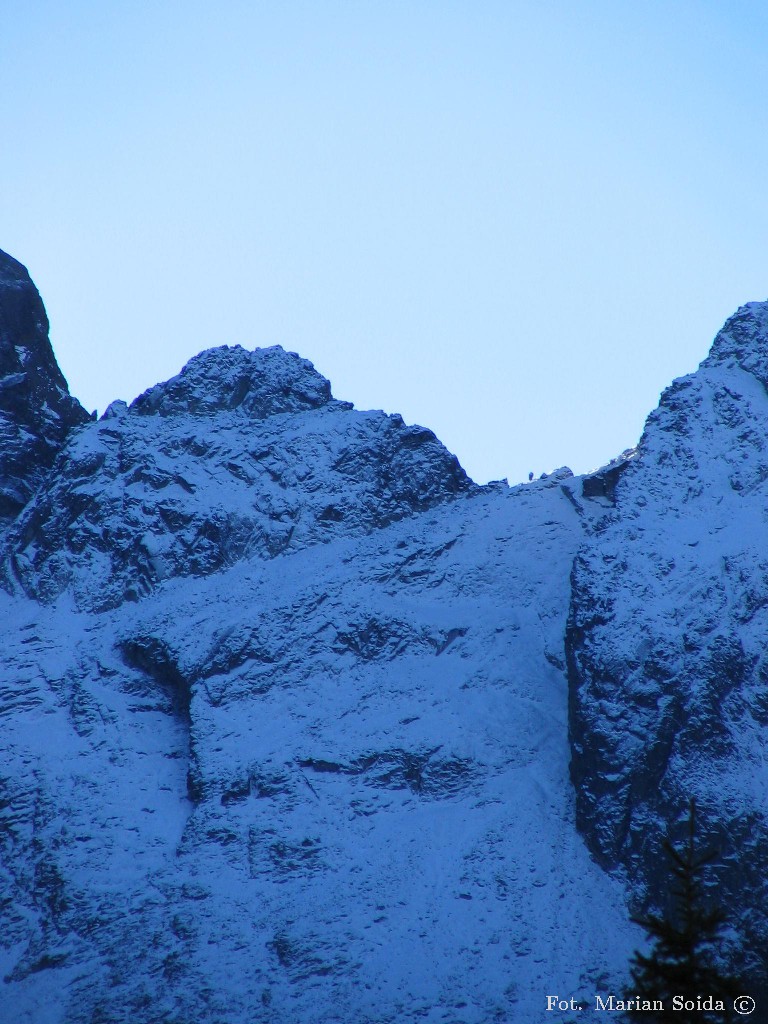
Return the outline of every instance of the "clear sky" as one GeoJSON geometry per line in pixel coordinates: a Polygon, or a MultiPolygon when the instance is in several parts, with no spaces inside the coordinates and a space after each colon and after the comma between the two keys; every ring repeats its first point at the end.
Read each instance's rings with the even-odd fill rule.
{"type": "Polygon", "coordinates": [[[724,319],[742,302],[768,297],[768,9],[764,3],[712,0],[471,0],[221,1],[0,0],[0,246],[28,265],[48,307],[54,347],[74,395],[101,412],[112,398],[131,399],[207,346],[238,343],[250,347],[280,344],[307,357],[332,381],[335,395],[363,408],[382,408],[433,428],[477,481],[507,476],[511,483],[565,464],[585,472],[634,444],[664,385],[696,367],[724,319]]]}

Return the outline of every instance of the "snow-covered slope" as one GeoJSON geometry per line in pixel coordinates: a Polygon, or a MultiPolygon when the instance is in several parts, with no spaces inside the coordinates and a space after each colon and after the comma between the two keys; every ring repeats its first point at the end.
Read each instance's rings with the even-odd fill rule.
{"type": "Polygon", "coordinates": [[[476,487],[430,431],[332,399],[329,383],[305,360],[282,350],[210,349],[129,406],[116,402],[97,423],[83,415],[61,435],[56,462],[31,463],[24,507],[10,513],[2,549],[4,656],[0,680],[0,872],[2,1013],[18,1024],[392,1024],[415,1020],[451,1024],[552,1020],[545,999],[618,991],[642,933],[628,922],[627,899],[648,876],[649,847],[630,841],[629,808],[651,821],[676,808],[690,774],[702,800],[759,808],[760,678],[756,652],[762,603],[749,553],[726,569],[721,555],[759,521],[759,453],[764,395],[744,359],[716,352],[697,376],[667,393],[637,452],[583,480],[564,470],[528,485],[476,487]],[[680,702],[681,673],[650,671],[676,643],[672,608],[705,635],[700,664],[731,665],[732,683],[680,702]],[[673,786],[656,769],[675,700],[687,715],[673,786]],[[712,580],[719,569],[731,581],[748,564],[753,587],[733,609],[726,632],[712,580]],[[726,378],[733,393],[717,401],[747,456],[721,456],[715,422],[689,413],[712,405],[726,378]],[[627,667],[645,636],[644,676],[627,667]],[[664,587],[697,543],[673,594],[664,587]],[[634,547],[628,531],[642,529],[656,540],[634,547]],[[699,753],[712,732],[722,737],[713,756],[699,753]],[[736,636],[749,669],[736,673],[736,636]],[[735,520],[736,500],[754,519],[735,520]],[[734,721],[749,725],[737,746],[734,721]]]}
{"type": "Polygon", "coordinates": [[[575,993],[588,992],[599,974],[622,967],[633,945],[619,888],[592,863],[574,827],[570,795],[562,640],[568,596],[568,567],[581,529],[558,480],[534,488],[473,494],[360,538],[345,538],[263,561],[250,559],[206,578],[170,580],[141,602],[99,616],[75,611],[68,595],[49,608],[10,598],[20,639],[17,674],[26,676],[14,721],[6,817],[18,871],[8,895],[24,893],[8,955],[9,994],[22,1021],[366,1021],[539,1019],[552,983],[575,993]]]}

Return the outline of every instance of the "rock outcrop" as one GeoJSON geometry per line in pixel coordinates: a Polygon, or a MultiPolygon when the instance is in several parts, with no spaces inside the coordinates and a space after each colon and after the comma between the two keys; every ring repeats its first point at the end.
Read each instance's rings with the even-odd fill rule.
{"type": "Polygon", "coordinates": [[[25,268],[7,254],[0,250],[0,529],[14,519],[40,486],[71,431],[90,418],[80,404],[69,395],[67,384],[56,362],[48,337],[48,321],[42,301],[25,268]]]}

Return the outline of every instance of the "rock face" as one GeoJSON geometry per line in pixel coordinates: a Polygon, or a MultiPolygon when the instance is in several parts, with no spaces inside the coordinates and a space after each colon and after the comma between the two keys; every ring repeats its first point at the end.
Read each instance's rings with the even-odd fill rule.
{"type": "MultiPolygon", "coordinates": [[[[2,550],[4,657],[0,677],[0,973],[4,1008],[18,1024],[383,1024],[544,1020],[547,994],[593,1001],[593,992],[620,992],[630,953],[644,938],[628,920],[627,899],[642,906],[654,879],[654,834],[693,792],[729,842],[747,843],[755,867],[730,858],[721,878],[752,949],[760,951],[765,775],[758,766],[765,725],[763,488],[768,406],[762,381],[765,307],[756,305],[730,321],[700,371],[667,391],[637,450],[583,479],[562,470],[523,487],[475,486],[430,431],[333,399],[328,382],[307,361],[280,349],[217,348],[192,359],[178,376],[92,422],[67,395],[46,340],[25,363],[26,403],[8,411],[20,497],[9,509],[2,550]]],[[[8,352],[31,351],[25,317],[7,316],[8,352]]],[[[13,275],[0,304],[12,310],[13,275]]]]}
{"type": "Polygon", "coordinates": [[[694,796],[713,843],[728,853],[717,879],[725,906],[742,905],[741,921],[750,955],[765,962],[768,934],[765,866],[768,854],[768,781],[763,754],[768,736],[768,560],[765,541],[768,479],[768,302],[742,307],[717,335],[710,355],[696,373],[672,383],[649,418],[636,455],[616,482],[614,503],[574,561],[567,644],[571,691],[570,724],[578,821],[594,852],[608,869],[623,864],[636,881],[636,898],[642,903],[659,880],[658,828],[694,796]]]}
{"type": "Polygon", "coordinates": [[[0,529],[14,518],[38,489],[71,431],[90,418],[78,402],[69,395],[67,384],[56,362],[48,337],[48,321],[42,301],[25,268],[0,250],[0,529]]]}

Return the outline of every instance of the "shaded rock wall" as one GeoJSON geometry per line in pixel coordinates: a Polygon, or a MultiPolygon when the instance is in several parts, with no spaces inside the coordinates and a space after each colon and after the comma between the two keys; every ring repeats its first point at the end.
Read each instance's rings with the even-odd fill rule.
{"type": "Polygon", "coordinates": [[[0,251],[0,528],[12,521],[41,485],[71,430],[91,419],[80,404],[69,395],[67,384],[56,362],[48,337],[48,321],[42,301],[25,268],[6,253],[0,251]]]}
{"type": "Polygon", "coordinates": [[[578,822],[593,851],[608,869],[622,865],[636,882],[636,899],[646,905],[665,880],[659,833],[686,808],[689,797],[697,797],[704,829],[725,858],[716,874],[720,898],[741,923],[745,932],[738,943],[751,961],[763,961],[768,951],[768,904],[764,866],[768,843],[768,777],[765,770],[768,626],[768,557],[766,553],[768,486],[768,304],[753,304],[738,311],[717,336],[710,356],[696,373],[672,383],[648,420],[637,454],[616,482],[615,504],[575,558],[566,642],[570,682],[570,736],[578,822]]]}

